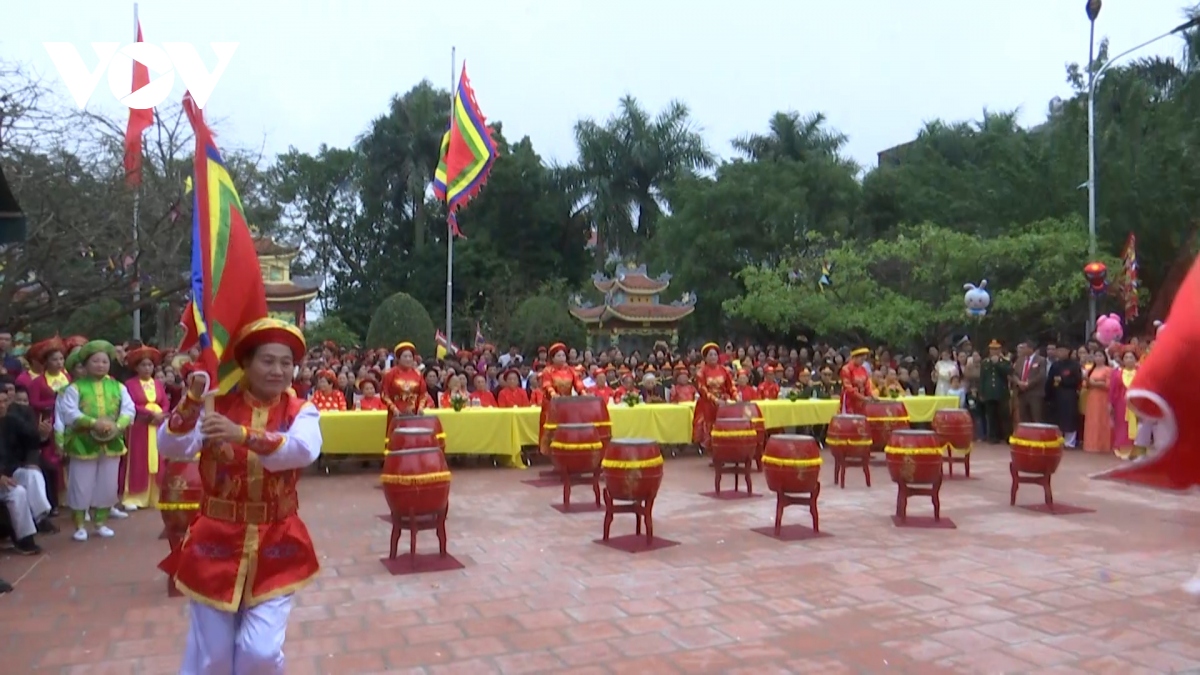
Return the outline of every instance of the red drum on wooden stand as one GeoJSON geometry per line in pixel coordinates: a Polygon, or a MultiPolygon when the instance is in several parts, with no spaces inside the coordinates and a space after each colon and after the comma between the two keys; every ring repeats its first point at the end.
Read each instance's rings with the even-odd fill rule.
{"type": "Polygon", "coordinates": [[[437,415],[404,415],[395,417],[391,420],[387,434],[389,440],[395,428],[422,428],[432,431],[435,435],[437,443],[444,454],[446,449],[446,435],[437,415]]]}
{"type": "MultiPolygon", "coordinates": [[[[606,447],[612,436],[612,425],[606,400],[596,396],[558,396],[551,400],[544,430],[551,433],[560,424],[591,424],[595,426],[601,442],[606,447]]],[[[541,478],[558,478],[558,470],[541,472],[541,478]]]]}
{"type": "Polygon", "coordinates": [[[892,432],[885,450],[889,474],[898,487],[896,516],[904,520],[907,515],[907,501],[910,496],[929,496],[932,500],[935,521],[940,520],[940,491],[943,475],[943,443],[935,432],[920,430],[898,430],[892,432]],[[914,487],[923,485],[930,487],[914,487]]]}
{"type": "Polygon", "coordinates": [[[938,435],[945,447],[945,462],[948,468],[949,475],[953,476],[953,466],[957,463],[963,464],[966,477],[970,478],[970,454],[972,449],[974,437],[974,422],[968,410],[959,409],[940,409],[935,412],[931,426],[938,435]]]}
{"type": "Polygon", "coordinates": [[[873,442],[866,416],[840,414],[833,417],[828,426],[825,442],[835,460],[835,481],[844,489],[847,468],[851,466],[862,466],[867,487],[871,486],[869,462],[873,442]]]}
{"type": "Polygon", "coordinates": [[[636,518],[635,534],[640,535],[643,519],[645,523],[647,544],[653,540],[653,505],[662,482],[664,460],[656,442],[648,439],[613,439],[608,445],[601,464],[605,483],[603,495],[606,510],[603,528],[603,540],[608,542],[612,523],[615,513],[634,513],[636,518]],[[628,504],[614,504],[618,501],[632,502],[628,504]]]}
{"type": "Polygon", "coordinates": [[[716,418],[711,435],[710,450],[714,472],[715,493],[720,493],[722,474],[732,474],[735,478],[735,492],[739,490],[739,477],[744,477],[748,494],[753,494],[751,480],[752,469],[751,464],[757,452],[758,434],[750,418],[739,417],[716,418]]]}
{"type": "Polygon", "coordinates": [[[439,554],[443,557],[447,556],[446,541],[446,522],[451,476],[445,456],[437,446],[434,434],[425,429],[400,428],[393,431],[380,480],[391,515],[392,527],[389,555],[391,559],[397,558],[397,548],[402,529],[410,530],[410,553],[415,563],[417,531],[435,529],[439,543],[439,554]],[[417,438],[424,438],[429,443],[424,447],[411,447],[417,438]]]}
{"type": "Polygon", "coordinates": [[[792,505],[808,505],[812,518],[812,530],[819,533],[819,519],[817,501],[820,490],[820,474],[822,461],[819,443],[811,435],[777,434],[767,440],[763,455],[764,471],[768,489],[776,493],[777,499],[775,525],[775,535],[780,536],[784,507],[792,505]]]}
{"type": "Polygon", "coordinates": [[[882,452],[889,442],[892,431],[910,428],[910,419],[906,408],[902,402],[894,400],[867,401],[864,406],[864,411],[872,439],[872,450],[876,452],[882,452]]]}
{"type": "Polygon", "coordinates": [[[749,401],[742,402],[722,403],[718,408],[716,419],[750,419],[757,434],[757,445],[755,458],[758,469],[762,470],[762,458],[766,437],[765,422],[761,411],[755,402],[749,401]]]}
{"type": "MultiPolygon", "coordinates": [[[[159,488],[158,508],[164,525],[163,535],[167,538],[172,554],[179,550],[190,526],[199,514],[200,502],[203,496],[203,487],[200,476],[198,461],[164,460],[160,462],[158,478],[159,488]]],[[[173,578],[167,578],[168,597],[179,597],[183,595],[175,587],[173,578]]]]}
{"type": "Polygon", "coordinates": [[[580,424],[558,424],[553,433],[553,439],[550,445],[550,458],[563,482],[563,506],[569,508],[572,483],[589,484],[593,488],[596,506],[599,507],[601,502],[600,477],[600,464],[604,454],[604,446],[600,439],[597,428],[591,422],[580,424]]]}
{"type": "Polygon", "coordinates": [[[1057,426],[1045,424],[1021,423],[1009,440],[1010,448],[1010,473],[1012,480],[1010,495],[1010,505],[1015,505],[1019,484],[1036,484],[1043,486],[1046,505],[1053,505],[1053,498],[1051,486],[1051,477],[1061,462],[1063,451],[1063,439],[1057,426]]]}

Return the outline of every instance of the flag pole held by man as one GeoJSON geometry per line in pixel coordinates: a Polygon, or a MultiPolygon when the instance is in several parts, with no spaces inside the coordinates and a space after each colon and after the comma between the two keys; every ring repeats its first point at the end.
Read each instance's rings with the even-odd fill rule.
{"type": "Polygon", "coordinates": [[[297,484],[301,470],[319,457],[322,441],[317,410],[290,391],[294,367],[307,351],[302,333],[295,326],[268,317],[260,267],[238,194],[200,110],[189,93],[183,103],[196,138],[193,193],[192,299],[182,319],[186,332],[182,348],[200,347],[199,369],[188,377],[187,393],[158,432],[159,453],[168,461],[198,461],[203,491],[199,515],[189,529],[185,542],[159,565],[190,602],[187,644],[181,674],[284,673],[283,645],[294,593],[313,579],[320,568],[310,536],[298,514],[297,484]]]}

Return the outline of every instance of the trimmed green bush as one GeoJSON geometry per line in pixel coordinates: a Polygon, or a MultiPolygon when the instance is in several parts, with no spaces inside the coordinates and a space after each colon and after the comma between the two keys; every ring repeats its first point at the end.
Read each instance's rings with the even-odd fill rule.
{"type": "Polygon", "coordinates": [[[419,354],[424,358],[435,356],[435,327],[429,314],[421,304],[409,295],[401,292],[393,295],[384,300],[375,311],[370,322],[367,333],[367,348],[392,348],[401,341],[409,341],[415,345],[419,354]]]}

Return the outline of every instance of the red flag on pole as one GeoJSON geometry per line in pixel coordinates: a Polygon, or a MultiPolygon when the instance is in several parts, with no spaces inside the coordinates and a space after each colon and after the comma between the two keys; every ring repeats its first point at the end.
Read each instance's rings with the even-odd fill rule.
{"type": "MultiPolygon", "coordinates": [[[[127,183],[131,186],[141,185],[142,147],[142,135],[154,122],[154,109],[137,109],[131,108],[124,141],[124,165],[127,183]]],[[[147,66],[135,60],[133,60],[132,93],[151,83],[147,66]]],[[[136,42],[143,42],[143,35],[135,12],[135,24],[136,42]]]]}

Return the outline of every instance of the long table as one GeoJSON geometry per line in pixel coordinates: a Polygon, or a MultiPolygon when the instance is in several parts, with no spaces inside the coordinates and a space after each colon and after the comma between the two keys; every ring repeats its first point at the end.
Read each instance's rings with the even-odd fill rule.
{"type": "MultiPolygon", "coordinates": [[[[507,466],[521,467],[521,446],[537,444],[540,408],[498,408],[432,409],[425,411],[438,417],[446,433],[446,454],[482,454],[502,457],[507,466]]],[[[686,444],[691,443],[693,404],[663,404],[615,405],[609,407],[615,438],[651,438],[662,444],[686,444]]],[[[320,421],[323,437],[323,453],[329,455],[379,454],[383,451],[386,440],[386,413],[381,411],[321,412],[320,421]]],[[[838,411],[838,400],[770,400],[756,402],[763,414],[765,427],[769,429],[826,425],[838,411]]],[[[920,396],[899,399],[904,403],[913,422],[930,422],[938,409],[959,407],[959,399],[953,396],[920,396]]]]}

